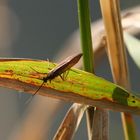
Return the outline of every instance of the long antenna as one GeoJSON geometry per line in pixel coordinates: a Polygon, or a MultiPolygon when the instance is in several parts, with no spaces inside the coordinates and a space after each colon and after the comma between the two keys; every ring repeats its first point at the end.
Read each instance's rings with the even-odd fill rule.
{"type": "Polygon", "coordinates": [[[45,82],[43,80],[43,82],[39,87],[34,94],[31,95],[33,96],[37,94],[37,93],[41,88],[44,84],[45,82]]]}
{"type": "Polygon", "coordinates": [[[43,80],[43,82],[40,86],[36,91],[33,95],[32,93],[32,96],[24,103],[27,104],[31,101],[35,94],[37,94],[37,93],[43,85],[45,82],[43,80]]]}

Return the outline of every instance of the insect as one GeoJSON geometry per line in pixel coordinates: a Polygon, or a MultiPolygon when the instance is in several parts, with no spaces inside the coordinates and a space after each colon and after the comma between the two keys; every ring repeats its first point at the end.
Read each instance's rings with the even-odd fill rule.
{"type": "Polygon", "coordinates": [[[67,58],[51,70],[48,72],[50,73],[46,74],[48,75],[42,78],[43,82],[33,95],[33,96],[40,90],[44,83],[46,83],[48,81],[52,82],[51,81],[51,80],[58,76],[62,77],[60,78],[64,80],[64,78],[60,75],[62,74],[68,70],[78,62],[82,55],[82,53],[76,55],[72,56],[71,56],[67,58]]]}

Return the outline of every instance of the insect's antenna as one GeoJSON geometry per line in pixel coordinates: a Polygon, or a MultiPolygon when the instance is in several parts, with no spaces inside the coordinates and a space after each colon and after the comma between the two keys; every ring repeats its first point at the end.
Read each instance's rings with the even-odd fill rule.
{"type": "Polygon", "coordinates": [[[43,80],[43,82],[40,86],[32,96],[36,95],[37,93],[41,88],[45,82],[43,80]]]}
{"type": "Polygon", "coordinates": [[[43,80],[43,82],[40,86],[36,91],[34,94],[32,94],[31,98],[30,98],[24,103],[27,104],[31,101],[35,94],[36,96],[37,93],[43,85],[45,82],[43,80]]]}

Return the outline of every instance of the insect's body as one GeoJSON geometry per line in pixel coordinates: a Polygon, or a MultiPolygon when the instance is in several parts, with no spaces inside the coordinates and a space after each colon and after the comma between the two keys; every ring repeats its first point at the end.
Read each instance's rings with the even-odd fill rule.
{"type": "Polygon", "coordinates": [[[82,53],[79,54],[75,56],[71,56],[67,58],[50,71],[47,75],[48,76],[43,77],[43,82],[37,91],[36,91],[34,95],[37,93],[44,83],[45,83],[49,80],[50,81],[56,77],[59,76],[61,77],[61,74],[67,71],[68,70],[78,62],[82,55],[82,53]]]}

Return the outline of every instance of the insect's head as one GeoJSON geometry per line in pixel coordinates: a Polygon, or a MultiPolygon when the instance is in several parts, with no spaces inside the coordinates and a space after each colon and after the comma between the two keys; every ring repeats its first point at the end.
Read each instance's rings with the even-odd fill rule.
{"type": "Polygon", "coordinates": [[[43,80],[45,82],[46,82],[50,79],[47,77],[43,77],[42,81],[43,80]]]}

